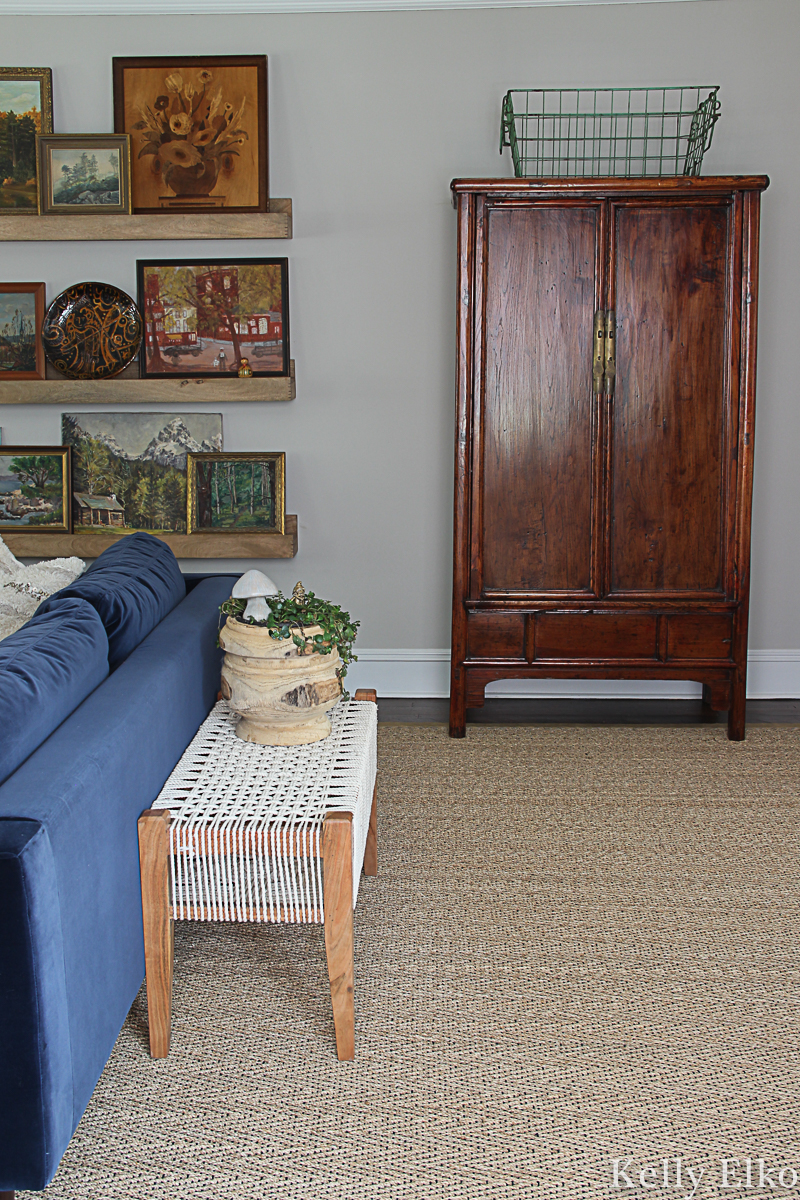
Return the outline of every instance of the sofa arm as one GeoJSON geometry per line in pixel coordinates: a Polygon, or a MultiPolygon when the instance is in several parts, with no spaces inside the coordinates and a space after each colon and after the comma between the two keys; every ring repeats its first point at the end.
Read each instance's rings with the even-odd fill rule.
{"type": "Polygon", "coordinates": [[[3,1081],[3,1098],[0,1108],[0,1190],[43,1189],[49,1181],[73,1127],[72,1067],[60,909],[54,862],[47,831],[37,820],[0,818],[0,1002],[4,1031],[0,1044],[0,1077],[3,1081]]]}

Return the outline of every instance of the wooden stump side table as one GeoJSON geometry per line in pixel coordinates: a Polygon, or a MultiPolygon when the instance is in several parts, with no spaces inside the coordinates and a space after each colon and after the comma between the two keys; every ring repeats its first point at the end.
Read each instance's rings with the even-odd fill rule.
{"type": "Polygon", "coordinates": [[[352,701],[342,702],[331,712],[332,732],[326,740],[302,747],[267,747],[241,741],[234,734],[236,718],[223,700],[217,704],[185,752],[152,808],[144,811],[138,821],[150,1050],[153,1057],[166,1057],[170,1046],[174,920],[323,923],[338,1059],[354,1059],[354,996],[353,917],[362,865],[366,875],[377,874],[377,825],[375,783],[377,763],[377,707],[375,691],[359,690],[352,701]]]}

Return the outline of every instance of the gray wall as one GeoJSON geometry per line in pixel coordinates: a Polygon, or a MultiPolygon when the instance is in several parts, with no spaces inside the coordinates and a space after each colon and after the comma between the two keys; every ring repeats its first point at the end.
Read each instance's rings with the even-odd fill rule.
{"type": "MultiPolygon", "coordinates": [[[[199,17],[3,18],[3,64],[53,66],[56,132],[105,131],[112,129],[112,55],[263,52],[269,56],[271,193],[293,197],[296,235],[291,242],[207,243],[208,253],[289,254],[293,358],[297,361],[297,400],[289,404],[223,407],[225,448],[286,449],[289,511],[300,514],[300,553],[293,562],[259,564],[285,589],[298,579],[362,617],[362,647],[443,648],[449,644],[454,346],[455,221],[447,185],[453,176],[510,176],[510,155],[498,156],[499,104],[508,86],[720,83],[723,109],[704,173],[769,173],[763,213],[751,648],[800,648],[798,519],[800,407],[797,403],[800,247],[797,229],[800,8],[796,0],[694,0],[690,2],[454,11],[199,17]]],[[[46,280],[48,300],[73,282],[99,277],[135,294],[135,258],[186,255],[186,243],[0,244],[2,280],[46,280]]],[[[4,441],[59,443],[59,408],[4,407],[0,412],[4,441]]]]}

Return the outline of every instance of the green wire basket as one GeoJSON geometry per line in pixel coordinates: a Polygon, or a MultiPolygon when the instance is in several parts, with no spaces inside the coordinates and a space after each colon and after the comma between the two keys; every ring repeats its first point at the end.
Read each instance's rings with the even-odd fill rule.
{"type": "Polygon", "coordinates": [[[619,89],[520,89],[507,91],[502,107],[500,152],[510,146],[516,177],[657,176],[676,175],[699,176],[703,158],[711,143],[714,126],[720,115],[719,86],[619,89]]]}

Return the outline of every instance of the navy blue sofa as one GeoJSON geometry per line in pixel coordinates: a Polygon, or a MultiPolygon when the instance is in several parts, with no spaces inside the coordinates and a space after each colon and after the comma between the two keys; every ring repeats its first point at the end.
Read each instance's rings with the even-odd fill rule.
{"type": "Polygon", "coordinates": [[[218,605],[231,594],[233,576],[182,576],[170,549],[151,535],[136,533],[102,554],[81,578],[46,601],[27,625],[0,643],[0,1191],[44,1188],[50,1181],[91,1096],[145,973],[137,835],[137,817],[150,805],[216,699],[222,657],[216,646],[218,605]]]}

